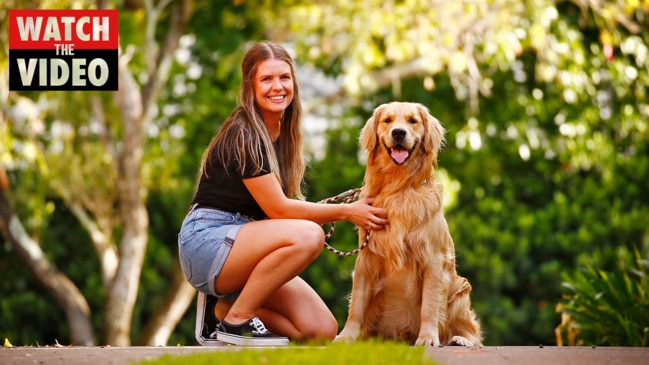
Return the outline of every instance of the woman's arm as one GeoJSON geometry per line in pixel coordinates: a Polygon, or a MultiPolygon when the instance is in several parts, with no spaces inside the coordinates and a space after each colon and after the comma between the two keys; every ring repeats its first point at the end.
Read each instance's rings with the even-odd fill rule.
{"type": "Polygon", "coordinates": [[[287,198],[282,191],[281,186],[274,174],[268,174],[256,177],[242,180],[251,194],[269,218],[288,218],[309,220],[321,224],[343,220],[347,220],[360,227],[369,228],[371,223],[371,229],[381,229],[387,223],[386,219],[382,218],[385,214],[385,209],[371,206],[373,198],[367,198],[348,204],[322,204],[287,198]]]}

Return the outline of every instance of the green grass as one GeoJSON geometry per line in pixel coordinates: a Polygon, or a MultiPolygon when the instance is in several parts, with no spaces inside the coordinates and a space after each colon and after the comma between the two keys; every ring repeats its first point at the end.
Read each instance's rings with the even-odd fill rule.
{"type": "Polygon", "coordinates": [[[384,364],[406,364],[410,365],[423,364],[435,364],[428,354],[426,356],[424,347],[418,346],[411,346],[401,343],[368,341],[351,344],[331,344],[324,346],[291,346],[284,348],[271,348],[267,349],[253,348],[240,348],[232,347],[222,351],[184,356],[176,356],[166,355],[158,359],[145,361],[139,364],[170,365],[174,364],[211,365],[215,364],[222,365],[232,364],[241,365],[275,364],[308,365],[352,364],[357,365],[384,364]]]}

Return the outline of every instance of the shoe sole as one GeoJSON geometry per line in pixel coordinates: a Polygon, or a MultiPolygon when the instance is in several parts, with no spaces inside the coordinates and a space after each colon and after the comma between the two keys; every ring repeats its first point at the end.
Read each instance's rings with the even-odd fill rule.
{"type": "Polygon", "coordinates": [[[277,338],[258,338],[246,337],[224,333],[222,332],[217,332],[217,340],[223,342],[235,345],[256,347],[259,346],[287,346],[289,342],[288,338],[283,337],[277,338]]]}
{"type": "Polygon", "coordinates": [[[197,299],[197,307],[195,327],[195,338],[198,343],[202,346],[215,346],[222,345],[218,339],[208,338],[203,337],[202,333],[204,321],[204,317],[206,302],[207,297],[205,293],[199,292],[197,299]]]}

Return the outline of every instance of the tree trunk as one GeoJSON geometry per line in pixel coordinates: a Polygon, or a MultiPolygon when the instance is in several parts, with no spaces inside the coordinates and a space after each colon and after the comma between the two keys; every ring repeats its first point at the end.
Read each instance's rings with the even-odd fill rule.
{"type": "MultiPolygon", "coordinates": [[[[160,306],[156,310],[146,326],[139,342],[146,345],[157,346],[167,344],[169,336],[191,304],[196,292],[186,281],[178,263],[173,267],[173,282],[160,306]]],[[[143,89],[142,96],[144,109],[147,110],[157,98],[159,91],[167,80],[172,61],[173,53],[177,48],[179,40],[186,28],[189,20],[194,10],[192,1],[175,1],[171,6],[170,27],[161,45],[159,54],[153,67],[149,70],[151,75],[150,81],[143,89]]]]}
{"type": "MultiPolygon", "coordinates": [[[[95,344],[92,326],[90,318],[90,310],[87,302],[82,294],[72,281],[59,271],[57,267],[47,259],[39,244],[28,235],[20,221],[13,211],[5,193],[5,187],[0,187],[0,230],[4,238],[21,257],[47,291],[53,295],[60,307],[64,309],[71,333],[71,342],[76,345],[90,346],[95,344]]],[[[4,170],[0,170],[0,174],[4,175],[4,170]]]]}
{"type": "Polygon", "coordinates": [[[119,64],[119,89],[115,94],[115,102],[122,111],[123,133],[122,141],[123,145],[118,164],[118,181],[117,186],[118,198],[123,225],[123,230],[119,247],[119,264],[115,278],[110,288],[106,305],[105,329],[107,343],[116,346],[130,346],[130,333],[132,314],[136,302],[139,280],[146,250],[148,227],[148,214],[143,202],[141,176],[141,164],[143,153],[143,128],[144,118],[141,95],[139,89],[128,68],[125,57],[120,57],[119,64]]]}
{"type": "MultiPolygon", "coordinates": [[[[122,148],[118,164],[118,181],[117,186],[121,220],[123,224],[123,231],[119,248],[119,264],[115,279],[109,291],[105,317],[106,339],[109,344],[119,346],[130,346],[130,330],[133,310],[137,297],[140,276],[146,250],[148,235],[148,214],[144,203],[145,194],[141,179],[141,172],[144,140],[143,129],[149,117],[149,110],[156,100],[160,90],[168,78],[173,53],[193,11],[193,1],[175,1],[170,4],[170,24],[161,47],[156,46],[153,32],[145,31],[145,57],[149,65],[147,82],[141,90],[128,67],[128,57],[122,56],[119,61],[119,88],[115,95],[115,103],[121,109],[123,127],[122,148]]],[[[158,17],[167,3],[162,2],[147,10],[149,29],[158,22],[158,17]]],[[[168,313],[163,312],[159,316],[166,317],[168,313]]],[[[174,308],[171,302],[167,310],[174,308]]],[[[156,341],[162,341],[162,337],[158,336],[156,341]]]]}
{"type": "MultiPolygon", "coordinates": [[[[120,264],[108,299],[106,315],[107,342],[114,345],[130,345],[130,324],[147,243],[148,215],[145,206],[140,173],[143,148],[143,129],[149,114],[149,109],[156,101],[160,90],[167,80],[174,52],[181,36],[193,11],[193,1],[175,1],[170,3],[170,25],[161,46],[157,46],[153,32],[145,32],[145,55],[148,65],[148,81],[140,90],[126,64],[127,57],[120,58],[119,73],[119,89],[115,95],[116,103],[122,111],[124,129],[123,148],[119,163],[119,180],[118,184],[120,211],[124,225],[124,229],[120,246],[120,264]]],[[[156,312],[151,320],[155,325],[150,325],[144,340],[148,343],[165,344],[173,328],[189,305],[194,294],[187,283],[180,282],[177,276],[163,304],[156,312]]],[[[154,25],[166,4],[162,2],[147,10],[149,25],[154,25]]]]}

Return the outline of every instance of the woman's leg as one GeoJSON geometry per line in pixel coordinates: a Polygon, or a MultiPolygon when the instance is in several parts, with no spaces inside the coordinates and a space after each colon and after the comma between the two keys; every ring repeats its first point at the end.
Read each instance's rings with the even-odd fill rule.
{"type": "MultiPolygon", "coordinates": [[[[303,279],[296,277],[274,292],[263,306],[257,311],[257,315],[271,332],[288,337],[295,341],[321,341],[332,340],[338,332],[338,325],[334,316],[319,296],[303,279]]],[[[219,299],[216,309],[216,318],[225,318],[233,303],[225,299],[219,299]]]]}
{"type": "Polygon", "coordinates": [[[266,323],[270,330],[295,339],[303,339],[311,336],[328,337],[335,320],[318,295],[301,279],[293,280],[321,253],[324,240],[324,232],[320,226],[310,221],[277,219],[251,222],[244,225],[239,232],[222,270],[215,282],[216,293],[227,293],[242,290],[237,299],[231,306],[226,316],[220,319],[232,324],[242,323],[258,315],[266,323]],[[315,315],[309,316],[308,311],[314,311],[315,315]],[[313,327],[325,326],[318,330],[313,327]]]}
{"type": "Polygon", "coordinates": [[[296,277],[272,294],[268,300],[259,311],[259,316],[272,332],[281,334],[297,341],[304,340],[334,340],[338,330],[338,325],[334,316],[316,292],[301,278],[296,277]]]}

